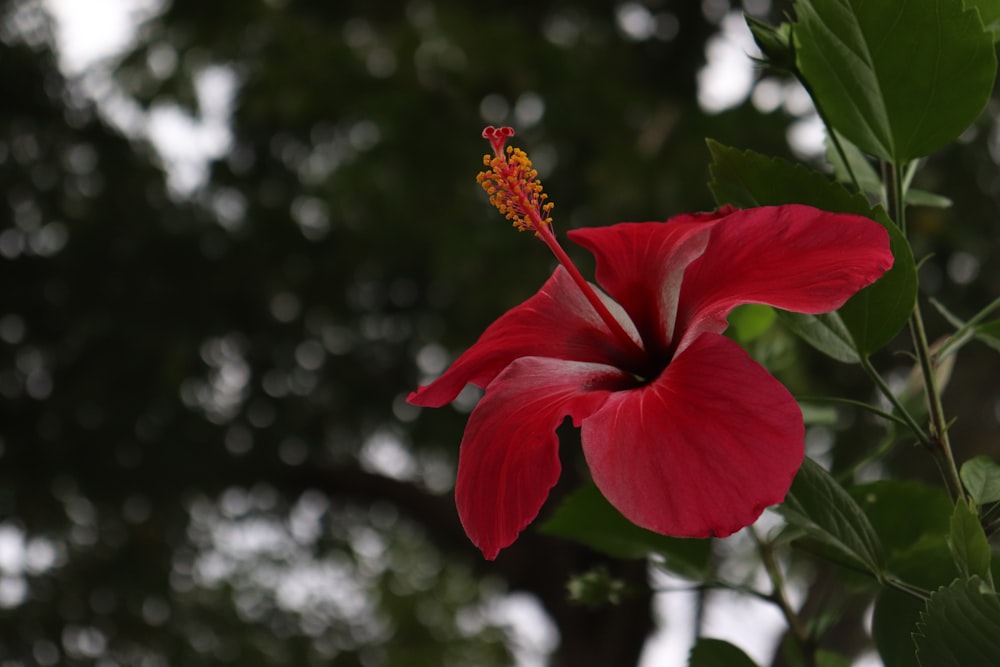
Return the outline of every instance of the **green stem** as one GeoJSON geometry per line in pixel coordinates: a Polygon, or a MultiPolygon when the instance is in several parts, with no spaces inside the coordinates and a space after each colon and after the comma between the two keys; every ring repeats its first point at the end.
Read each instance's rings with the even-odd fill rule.
{"type": "Polygon", "coordinates": [[[949,356],[957,345],[964,344],[966,337],[973,335],[975,327],[998,308],[1000,308],[1000,298],[994,300],[973,317],[966,322],[951,335],[938,350],[937,357],[939,361],[949,356]]]}
{"type": "Polygon", "coordinates": [[[912,428],[911,423],[902,418],[864,402],[846,398],[836,397],[810,396],[797,396],[796,400],[800,402],[813,403],[829,403],[846,405],[862,409],[875,415],[904,427],[912,428]]]}
{"type": "Polygon", "coordinates": [[[748,529],[757,546],[764,566],[773,588],[770,598],[780,609],[785,618],[791,633],[801,649],[805,667],[816,667],[815,643],[809,634],[797,612],[789,601],[785,593],[785,584],[783,576],[774,554],[773,545],[764,542],[752,526],[748,529]]]}
{"type": "Polygon", "coordinates": [[[921,601],[926,601],[930,595],[930,591],[921,588],[908,583],[891,575],[885,575],[881,581],[888,587],[901,592],[921,601]]]}
{"type": "Polygon", "coordinates": [[[609,329],[633,355],[633,359],[638,362],[645,358],[645,354],[641,346],[627,333],[622,325],[611,313],[571,260],[559,243],[549,225],[542,223],[540,218],[534,227],[539,237],[556,257],[559,262],[568,272],[593,308],[609,329]]]}
{"type": "Polygon", "coordinates": [[[817,97],[806,79],[796,68],[795,75],[800,84],[802,85],[811,99],[818,115],[825,128],[826,132],[843,164],[852,183],[858,192],[865,193],[861,185],[859,180],[855,174],[847,157],[846,153],[833,127],[829,122],[826,115],[820,105],[817,97]]]}
{"type": "MultiPolygon", "coordinates": [[[[941,472],[946,486],[953,500],[964,499],[964,491],[948,437],[948,425],[934,371],[934,367],[918,299],[915,303],[909,320],[909,324],[914,347],[923,378],[925,392],[930,414],[930,439],[929,448],[941,472]]],[[[888,213],[904,233],[906,229],[904,195],[904,187],[900,176],[901,166],[894,163],[883,163],[883,172],[888,178],[886,191],[891,194],[887,199],[888,213]]]]}
{"type": "Polygon", "coordinates": [[[903,405],[895,394],[871,363],[867,356],[861,356],[860,361],[862,368],[880,391],[899,413],[901,418],[913,433],[920,443],[924,445],[931,445],[932,439],[903,405]]]}
{"type": "Polygon", "coordinates": [[[931,451],[941,471],[946,485],[953,500],[963,499],[965,494],[949,440],[948,427],[936,379],[919,303],[915,303],[913,313],[910,319],[910,329],[922,374],[931,418],[931,436],[933,443],[931,451]]]}

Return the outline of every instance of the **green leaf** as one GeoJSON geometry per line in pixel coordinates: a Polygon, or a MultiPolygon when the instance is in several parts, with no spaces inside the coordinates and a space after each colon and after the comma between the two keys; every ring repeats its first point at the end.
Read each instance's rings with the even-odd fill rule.
{"type": "Polygon", "coordinates": [[[1000,465],[988,456],[980,455],[965,462],[961,467],[960,475],[966,489],[975,502],[979,505],[1000,501],[1000,465]]]}
{"type": "Polygon", "coordinates": [[[816,660],[817,667],[851,667],[851,660],[844,656],[833,652],[821,649],[817,651],[816,660]]]}
{"type": "Polygon", "coordinates": [[[952,502],[943,489],[918,482],[902,480],[881,480],[852,487],[849,492],[867,516],[881,543],[887,557],[887,566],[891,571],[897,562],[903,559],[912,548],[923,542],[936,540],[942,544],[949,533],[952,513],[952,502]],[[902,516],[920,516],[920,521],[900,521],[902,516]]]}
{"type": "Polygon", "coordinates": [[[963,667],[1000,665],[1000,597],[995,593],[977,576],[964,580],[957,580],[947,587],[940,588],[929,599],[914,636],[919,664],[923,667],[963,667]]]}
{"type": "Polygon", "coordinates": [[[778,316],[794,332],[821,351],[840,361],[853,363],[879,349],[894,338],[911,314],[917,291],[916,268],[909,242],[881,208],[872,208],[864,195],[850,193],[840,184],[804,166],[749,151],[742,151],[708,140],[708,147],[712,157],[710,188],[718,204],[730,204],[741,208],[799,203],[833,212],[863,215],[883,225],[889,233],[894,265],[880,280],[857,293],[838,312],[817,317],[782,313],[778,316]]]}
{"type": "MultiPolygon", "coordinates": [[[[884,588],[876,598],[872,622],[872,636],[885,667],[918,667],[912,636],[925,606],[924,601],[894,589],[884,588]]],[[[946,543],[946,532],[938,539],[923,539],[901,557],[897,556],[892,564],[893,575],[911,584],[930,590],[951,583],[958,574],[946,543]]],[[[945,522],[947,531],[947,516],[945,522]]]]}
{"type": "Polygon", "coordinates": [[[761,304],[745,304],[735,308],[728,316],[730,327],[727,331],[740,343],[747,343],[766,333],[771,328],[777,317],[775,311],[772,307],[761,304]]]}
{"type": "Polygon", "coordinates": [[[964,7],[969,8],[974,7],[979,11],[982,22],[988,31],[992,32],[994,41],[1000,41],[1000,0],[964,0],[964,7]]]}
{"type": "Polygon", "coordinates": [[[804,530],[807,535],[829,545],[852,566],[872,573],[877,577],[882,577],[884,560],[880,541],[871,523],[860,507],[843,487],[821,467],[807,457],[794,480],[790,492],[779,510],[791,524],[804,530]]]}
{"type": "MultiPolygon", "coordinates": [[[[870,200],[878,201],[884,199],[882,180],[869,160],[858,147],[838,133],[837,140],[844,155],[838,150],[831,137],[826,140],[826,157],[833,167],[835,176],[839,182],[860,187],[870,200]]],[[[905,194],[906,202],[911,205],[938,208],[949,208],[953,202],[947,197],[917,189],[907,188],[905,194]]]]}
{"type": "MultiPolygon", "coordinates": [[[[948,495],[942,488],[911,481],[895,480],[882,480],[853,487],[850,492],[868,516],[886,552],[886,569],[899,579],[929,591],[951,582],[958,573],[947,544],[953,507],[948,495]],[[919,521],[902,521],[900,517],[919,517],[919,521]]],[[[893,589],[884,589],[877,598],[873,618],[873,637],[885,667],[917,667],[911,636],[924,606],[922,601],[893,589]]]]}
{"type": "Polygon", "coordinates": [[[905,199],[908,204],[915,206],[923,206],[933,208],[950,208],[953,203],[951,199],[945,196],[917,189],[910,189],[905,192],[905,199]]]}
{"type": "Polygon", "coordinates": [[[818,350],[838,361],[846,363],[860,363],[860,358],[851,335],[843,321],[836,312],[814,316],[786,311],[778,311],[778,318],[788,329],[818,350]]]}
{"type": "Polygon", "coordinates": [[[700,637],[690,652],[688,667],[757,667],[755,662],[738,647],[724,640],[700,637]]]}
{"type": "Polygon", "coordinates": [[[992,91],[997,64],[992,35],[984,30],[978,11],[964,9],[960,0],[912,0],[908,2],[875,2],[863,0],[798,0],[795,4],[797,20],[793,27],[797,68],[810,86],[814,100],[829,124],[869,154],[897,164],[932,153],[957,138],[983,110],[992,91]]]}
{"type": "Polygon", "coordinates": [[[949,541],[949,546],[959,572],[966,577],[975,575],[991,581],[990,565],[991,555],[990,546],[978,516],[978,512],[964,500],[959,500],[955,505],[951,520],[951,531],[949,541]]]}
{"type": "Polygon", "coordinates": [[[595,486],[588,484],[578,489],[568,496],[554,514],[538,529],[543,533],[580,542],[594,549],[618,558],[644,558],[653,553],[662,554],[665,560],[664,567],[674,573],[693,579],[702,578],[708,569],[710,541],[706,539],[690,539],[667,537],[639,527],[624,518],[603,496],[595,486]]]}
{"type": "Polygon", "coordinates": [[[866,193],[879,195],[875,198],[881,201],[882,182],[881,178],[864,153],[854,144],[848,140],[841,133],[834,131],[835,135],[843,154],[837,150],[837,145],[834,141],[834,136],[828,134],[826,140],[826,156],[834,170],[834,174],[838,181],[848,184],[856,184],[866,193]]]}
{"type": "Polygon", "coordinates": [[[886,228],[890,237],[890,246],[894,259],[894,265],[879,281],[857,292],[838,312],[850,333],[860,354],[866,356],[880,349],[894,338],[908,320],[915,304],[918,284],[915,263],[909,243],[897,226],[889,220],[880,207],[872,217],[886,228]]]}
{"type": "Polygon", "coordinates": [[[934,299],[930,299],[931,303],[946,320],[956,328],[955,332],[939,351],[939,358],[944,358],[954,354],[974,338],[999,351],[1000,351],[1000,320],[995,320],[983,323],[983,319],[994,312],[1000,304],[1000,300],[992,302],[966,322],[952,313],[941,303],[934,299]]]}
{"type": "Polygon", "coordinates": [[[978,326],[975,333],[977,339],[1000,352],[1000,320],[995,320],[978,326]]]}
{"type": "Polygon", "coordinates": [[[802,412],[804,424],[808,426],[822,425],[831,426],[836,424],[838,419],[838,412],[835,407],[828,405],[819,405],[809,402],[800,402],[799,406],[802,412]]]}

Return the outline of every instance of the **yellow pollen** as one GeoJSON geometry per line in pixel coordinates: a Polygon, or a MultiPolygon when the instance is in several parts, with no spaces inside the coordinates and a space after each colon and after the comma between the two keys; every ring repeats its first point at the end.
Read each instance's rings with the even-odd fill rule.
{"type": "Polygon", "coordinates": [[[538,172],[534,169],[531,161],[522,149],[507,146],[505,151],[493,156],[484,155],[483,163],[490,170],[478,173],[477,180],[489,196],[490,201],[518,230],[539,232],[541,228],[551,224],[552,220],[549,214],[555,204],[546,201],[547,197],[538,178],[538,172]]]}

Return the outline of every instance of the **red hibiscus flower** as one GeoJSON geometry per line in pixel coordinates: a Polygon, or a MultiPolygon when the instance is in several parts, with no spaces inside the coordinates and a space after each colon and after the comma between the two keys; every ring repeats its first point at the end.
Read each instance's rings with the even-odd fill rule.
{"type": "Polygon", "coordinates": [[[569,238],[595,255],[597,286],[586,282],[555,240],[538,177],[523,151],[502,146],[512,130],[486,128],[495,152],[479,179],[494,203],[519,228],[532,231],[554,251],[561,263],[536,295],[502,315],[439,379],[408,396],[410,403],[435,408],[449,403],[469,382],[486,390],[469,419],[461,445],[456,486],[456,503],[465,532],[490,560],[535,518],[560,473],[556,429],[568,416],[580,430],[584,455],[596,486],[631,522],[662,534],[689,537],[726,536],[755,521],[765,507],[783,501],[803,457],[804,428],[801,411],[791,394],[735,342],[723,336],[729,312],[739,304],[758,303],[813,315],[838,308],[855,292],[879,278],[893,263],[887,231],[870,219],[794,205],[679,216],[665,222],[628,223],[569,231],[569,238]]]}

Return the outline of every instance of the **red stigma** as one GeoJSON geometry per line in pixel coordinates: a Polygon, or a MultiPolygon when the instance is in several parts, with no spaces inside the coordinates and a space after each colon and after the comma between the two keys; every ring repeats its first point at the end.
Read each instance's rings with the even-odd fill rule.
{"type": "Polygon", "coordinates": [[[507,139],[515,134],[513,128],[506,126],[498,128],[491,125],[486,127],[482,133],[482,137],[489,141],[495,155],[499,156],[502,155],[504,145],[507,139]]]}

